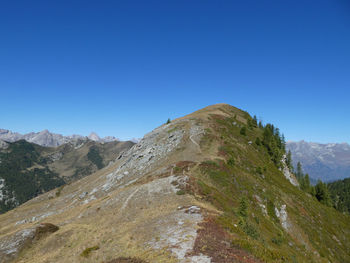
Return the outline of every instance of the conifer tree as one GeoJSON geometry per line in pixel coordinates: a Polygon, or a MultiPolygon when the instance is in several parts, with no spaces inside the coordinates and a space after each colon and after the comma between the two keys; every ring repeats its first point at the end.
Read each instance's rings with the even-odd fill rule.
{"type": "Polygon", "coordinates": [[[304,187],[305,191],[310,193],[310,188],[311,186],[310,181],[309,174],[306,173],[304,179],[304,187]]]}
{"type": "Polygon", "coordinates": [[[315,187],[315,195],[318,201],[328,206],[331,206],[332,204],[331,198],[326,184],[319,180],[315,187]]]}
{"type": "Polygon", "coordinates": [[[258,125],[258,123],[256,115],[254,115],[253,120],[253,125],[256,129],[258,125]]]}
{"type": "Polygon", "coordinates": [[[290,150],[289,150],[286,156],[286,163],[288,167],[292,172],[293,170],[292,159],[291,152],[290,150]]]}
{"type": "Polygon", "coordinates": [[[257,137],[255,141],[255,144],[259,146],[261,145],[261,141],[259,137],[257,137]]]}
{"type": "Polygon", "coordinates": [[[296,176],[298,180],[302,178],[303,178],[304,174],[303,176],[302,167],[302,166],[300,162],[299,163],[298,161],[297,166],[296,176]]]}

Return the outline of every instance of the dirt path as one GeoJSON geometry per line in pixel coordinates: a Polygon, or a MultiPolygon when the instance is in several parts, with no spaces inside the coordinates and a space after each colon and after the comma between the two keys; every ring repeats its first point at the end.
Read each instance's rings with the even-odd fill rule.
{"type": "Polygon", "coordinates": [[[202,152],[201,149],[200,145],[192,138],[195,134],[194,134],[189,137],[189,138],[193,144],[195,144],[197,146],[200,153],[202,152]]]}
{"type": "Polygon", "coordinates": [[[125,201],[122,207],[121,206],[121,210],[124,210],[126,207],[129,201],[136,193],[139,189],[138,187],[134,192],[131,193],[125,201]]]}

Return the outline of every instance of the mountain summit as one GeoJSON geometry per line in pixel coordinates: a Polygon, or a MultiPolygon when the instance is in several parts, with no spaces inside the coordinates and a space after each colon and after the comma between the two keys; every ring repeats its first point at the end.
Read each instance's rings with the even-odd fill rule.
{"type": "Polygon", "coordinates": [[[99,141],[100,139],[100,138],[95,132],[91,132],[88,137],[89,139],[95,141],[99,141]]]}
{"type": "Polygon", "coordinates": [[[0,216],[0,262],[84,262],[184,262],[223,263],[242,262],[350,262],[350,222],[349,217],[321,204],[314,198],[299,189],[294,177],[286,166],[284,144],[278,129],[271,124],[259,125],[248,113],[226,104],[210,106],[156,128],[130,149],[118,157],[114,163],[103,169],[78,181],[39,196],[9,212],[0,216]]]}

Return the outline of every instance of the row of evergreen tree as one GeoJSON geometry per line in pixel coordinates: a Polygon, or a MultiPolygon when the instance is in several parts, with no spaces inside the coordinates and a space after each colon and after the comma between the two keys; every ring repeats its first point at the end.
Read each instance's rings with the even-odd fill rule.
{"type": "Polygon", "coordinates": [[[328,188],[330,192],[334,207],[341,212],[345,212],[350,213],[350,178],[347,178],[342,180],[338,180],[334,182],[328,183],[328,188]]]}
{"type": "Polygon", "coordinates": [[[308,174],[304,174],[302,168],[302,166],[300,162],[297,163],[297,167],[295,171],[294,170],[292,165],[291,164],[291,155],[290,150],[287,155],[287,164],[289,164],[289,168],[293,171],[299,183],[301,190],[302,190],[310,194],[315,197],[318,201],[325,205],[329,206],[333,206],[333,200],[332,200],[330,192],[326,183],[322,182],[321,180],[318,180],[316,185],[313,186],[310,182],[310,178],[308,174]]]}
{"type": "Polygon", "coordinates": [[[298,181],[302,190],[314,196],[317,200],[323,204],[328,206],[332,206],[336,209],[341,212],[345,212],[350,213],[350,178],[333,182],[327,184],[318,179],[317,183],[314,186],[311,184],[309,175],[303,173],[302,166],[298,161],[296,170],[294,170],[292,163],[291,151],[288,151],[286,161],[286,163],[290,169],[295,174],[298,181]]]}
{"type": "MultiPolygon", "coordinates": [[[[266,148],[268,153],[270,156],[272,161],[279,167],[281,166],[281,161],[285,152],[285,148],[286,144],[284,135],[280,133],[279,129],[272,124],[268,123],[265,126],[260,120],[259,123],[255,115],[252,119],[248,118],[247,127],[251,130],[255,128],[258,128],[263,131],[262,138],[258,137],[256,138],[255,142],[258,146],[262,145],[266,148]]],[[[246,131],[245,127],[242,127],[241,132],[242,135],[245,135],[246,131]]]]}
{"type": "MultiPolygon", "coordinates": [[[[299,183],[301,189],[313,196],[321,203],[328,206],[332,206],[342,212],[350,212],[350,179],[327,184],[320,180],[314,185],[311,184],[309,175],[303,173],[302,165],[298,161],[296,169],[294,169],[290,150],[287,154],[286,153],[286,144],[284,135],[280,133],[279,129],[272,124],[269,123],[265,125],[254,116],[253,118],[248,118],[247,128],[251,130],[258,128],[263,131],[262,138],[257,137],[255,141],[256,145],[261,145],[265,147],[271,158],[277,167],[281,167],[281,161],[284,155],[286,154],[286,164],[295,175],[299,183]]],[[[246,127],[242,127],[241,132],[242,135],[246,135],[246,127]]]]}

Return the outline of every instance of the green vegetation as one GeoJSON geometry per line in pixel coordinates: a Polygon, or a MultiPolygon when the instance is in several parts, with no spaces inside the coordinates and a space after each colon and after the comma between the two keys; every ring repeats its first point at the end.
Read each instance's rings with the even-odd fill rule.
{"type": "Polygon", "coordinates": [[[233,157],[232,157],[227,160],[227,164],[231,167],[233,167],[235,165],[235,161],[233,157]]]}
{"type": "Polygon", "coordinates": [[[0,178],[5,179],[5,185],[4,192],[8,199],[0,202],[0,213],[5,212],[15,207],[19,204],[23,203],[31,199],[44,192],[48,191],[64,184],[64,181],[55,173],[49,170],[45,165],[48,161],[40,156],[41,147],[27,142],[23,140],[16,142],[9,145],[8,149],[0,153],[0,178]]]}
{"type": "Polygon", "coordinates": [[[75,172],[73,176],[74,179],[78,179],[90,174],[94,171],[94,169],[93,165],[88,166],[80,167],[78,166],[75,170],[75,172]]]}
{"type": "Polygon", "coordinates": [[[238,214],[240,217],[239,223],[238,224],[241,228],[246,234],[254,239],[257,239],[259,236],[257,229],[255,228],[253,224],[252,224],[247,221],[248,213],[248,202],[246,198],[247,197],[243,197],[240,202],[238,210],[238,214]]]}
{"type": "Polygon", "coordinates": [[[63,186],[58,187],[56,193],[55,192],[56,197],[59,197],[61,193],[61,192],[63,189],[65,185],[61,185],[63,186]]]}
{"type": "Polygon", "coordinates": [[[255,143],[258,147],[259,146],[261,145],[261,141],[259,137],[257,137],[255,141],[255,143]]]}
{"type": "Polygon", "coordinates": [[[98,169],[100,169],[104,167],[103,160],[99,152],[99,150],[96,146],[92,146],[89,150],[89,151],[87,155],[88,159],[97,166],[98,169]]]}
{"type": "Polygon", "coordinates": [[[310,184],[308,175],[303,174],[298,178],[302,189],[292,186],[279,169],[283,155],[287,155],[287,164],[290,168],[292,163],[291,157],[285,150],[285,141],[279,130],[271,124],[264,125],[260,121],[256,126],[254,119],[247,115],[243,115],[247,122],[240,118],[211,115],[211,131],[204,136],[201,142],[202,149],[210,149],[210,145],[218,143],[218,155],[224,159],[213,159],[201,163],[198,168],[195,194],[212,204],[223,212],[217,219],[217,223],[232,235],[232,245],[249,251],[263,262],[346,262],[350,260],[348,250],[350,246],[349,235],[349,226],[350,218],[339,213],[333,208],[321,204],[327,204],[322,193],[325,187],[318,187],[319,202],[316,196],[316,188],[310,184]],[[288,229],[282,227],[283,220],[278,217],[276,211],[280,211],[282,205],[286,205],[287,218],[289,223],[288,229]],[[333,240],[332,234],[345,243],[339,244],[333,240]],[[242,127],[246,127],[246,134],[241,134],[242,127]],[[318,250],[320,257],[313,252],[318,250]],[[256,142],[251,145],[249,141],[256,142]]]}
{"type": "Polygon", "coordinates": [[[297,165],[297,169],[295,173],[295,175],[299,183],[301,189],[306,192],[312,194],[314,197],[315,195],[314,187],[310,184],[310,179],[308,174],[304,174],[302,170],[302,167],[300,162],[298,162],[297,165]]]}
{"type": "Polygon", "coordinates": [[[173,173],[176,174],[180,173],[180,171],[181,173],[183,169],[181,167],[177,166],[176,165],[173,169],[173,173]]]}
{"type": "Polygon", "coordinates": [[[279,232],[277,236],[272,238],[271,241],[275,244],[279,246],[284,242],[284,237],[283,232],[279,232]]]}
{"type": "MultiPolygon", "coordinates": [[[[0,149],[0,184],[5,186],[0,190],[4,196],[3,200],[0,200],[0,213],[5,212],[43,193],[90,174],[104,167],[106,163],[116,158],[121,150],[130,148],[133,143],[123,145],[122,147],[118,147],[119,142],[113,142],[101,144],[91,141],[87,143],[79,142],[79,147],[69,144],[65,144],[58,147],[44,147],[23,140],[12,143],[9,143],[8,149],[0,149]]],[[[55,193],[48,198],[52,199],[61,195],[62,187],[57,189],[55,193]]]]}
{"type": "Polygon", "coordinates": [[[254,117],[252,119],[248,118],[247,123],[248,128],[251,130],[253,130],[253,129],[258,127],[258,124],[256,115],[254,115],[254,117]]]}
{"type": "Polygon", "coordinates": [[[330,194],[328,188],[327,184],[326,184],[319,180],[315,186],[310,185],[310,179],[308,174],[304,174],[302,170],[302,166],[300,162],[298,162],[297,165],[297,169],[295,173],[296,177],[298,180],[301,190],[305,191],[305,192],[310,194],[316,198],[319,202],[327,206],[332,206],[333,202],[330,194]]]}
{"type": "Polygon", "coordinates": [[[242,197],[240,201],[238,212],[239,215],[244,218],[247,218],[248,214],[248,202],[246,198],[247,197],[242,197]]]}
{"type": "Polygon", "coordinates": [[[169,119],[168,117],[166,124],[172,123],[171,122],[170,117],[169,119]]]}
{"type": "Polygon", "coordinates": [[[334,207],[341,212],[343,212],[350,213],[350,178],[347,178],[343,180],[339,180],[334,182],[328,183],[328,187],[333,203],[334,207]]]}
{"type": "Polygon", "coordinates": [[[263,129],[263,136],[262,143],[266,148],[273,162],[279,167],[283,154],[285,154],[285,140],[283,135],[280,135],[279,129],[274,127],[274,125],[270,124],[266,124],[266,125],[263,129]]]}
{"type": "Polygon", "coordinates": [[[95,246],[87,248],[79,255],[83,257],[88,257],[91,253],[92,252],[99,249],[101,247],[97,246],[95,246]]]}
{"type": "Polygon", "coordinates": [[[245,136],[247,134],[246,129],[246,127],[242,127],[240,131],[240,134],[245,136]]]}
{"type": "Polygon", "coordinates": [[[186,192],[183,190],[179,190],[175,193],[178,195],[184,195],[186,192]]]}
{"type": "Polygon", "coordinates": [[[291,151],[289,150],[286,156],[286,164],[291,171],[295,170],[294,169],[292,163],[291,151]]]}
{"type": "Polygon", "coordinates": [[[318,181],[318,182],[315,187],[315,196],[319,202],[320,202],[325,205],[330,206],[332,205],[331,197],[330,196],[327,185],[321,181],[318,181]]]}

